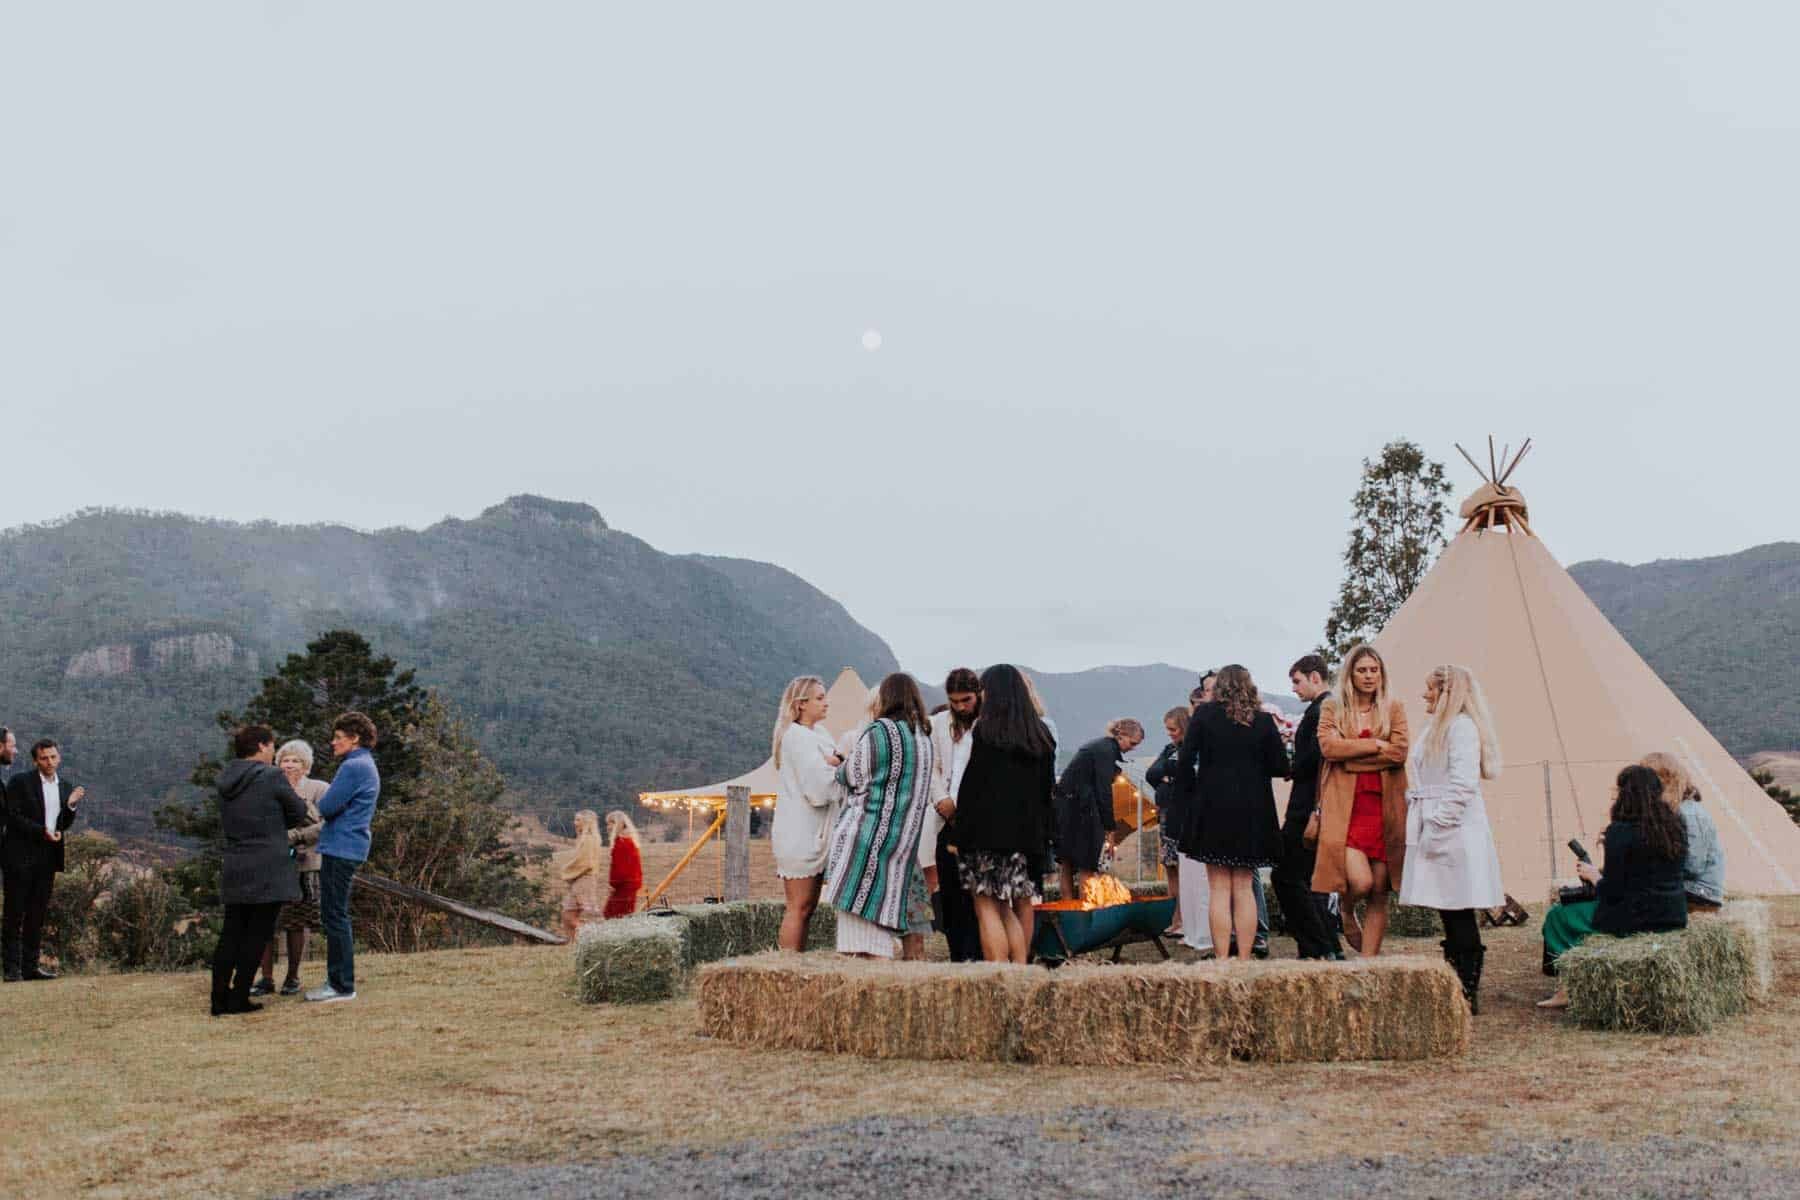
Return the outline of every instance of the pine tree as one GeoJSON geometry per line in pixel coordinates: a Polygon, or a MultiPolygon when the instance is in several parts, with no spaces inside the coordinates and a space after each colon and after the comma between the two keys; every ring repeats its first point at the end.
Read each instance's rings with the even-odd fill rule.
{"type": "MultiPolygon", "coordinates": [[[[372,751],[382,776],[382,805],[405,803],[420,772],[419,750],[398,733],[417,721],[426,693],[414,683],[414,671],[398,671],[392,657],[376,657],[368,639],[351,630],[333,630],[308,643],[304,654],[291,654],[241,713],[219,712],[216,722],[227,738],[242,725],[261,723],[273,728],[278,743],[299,737],[315,749],[314,777],[330,780],[337,766],[329,750],[332,722],[345,711],[361,711],[371,718],[381,735],[372,751]]],[[[198,845],[197,854],[170,869],[170,879],[195,906],[209,907],[217,903],[222,833],[217,798],[212,789],[224,762],[204,755],[191,773],[191,782],[206,793],[194,803],[169,803],[156,810],[155,825],[198,845]]]]}
{"type": "Polygon", "coordinates": [[[1344,555],[1345,577],[1325,627],[1325,642],[1319,651],[1335,663],[1357,643],[1372,639],[1412,593],[1444,544],[1450,487],[1442,464],[1428,460],[1419,446],[1403,439],[1387,443],[1376,461],[1364,460],[1361,483],[1353,499],[1351,532],[1344,555]]]}

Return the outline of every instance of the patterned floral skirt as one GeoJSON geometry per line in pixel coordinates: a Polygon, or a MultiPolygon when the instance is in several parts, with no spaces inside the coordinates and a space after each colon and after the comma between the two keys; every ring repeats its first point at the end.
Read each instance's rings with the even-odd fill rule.
{"type": "Polygon", "coordinates": [[[1035,902],[1042,901],[1041,892],[1028,867],[1027,856],[1021,852],[962,850],[957,855],[959,877],[965,891],[972,895],[984,895],[1005,902],[1028,898],[1035,902]]]}
{"type": "Polygon", "coordinates": [[[321,927],[319,900],[320,894],[320,872],[316,870],[299,872],[299,881],[302,893],[302,900],[287,903],[282,908],[277,927],[279,931],[285,932],[297,929],[316,929],[321,927]]]}

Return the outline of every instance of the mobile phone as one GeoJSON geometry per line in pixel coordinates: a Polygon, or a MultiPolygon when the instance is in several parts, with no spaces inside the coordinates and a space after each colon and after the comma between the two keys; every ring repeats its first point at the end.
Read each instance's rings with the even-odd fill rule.
{"type": "Polygon", "coordinates": [[[1567,846],[1580,862],[1591,864],[1591,858],[1588,852],[1580,841],[1572,838],[1568,841],[1567,846]]]}

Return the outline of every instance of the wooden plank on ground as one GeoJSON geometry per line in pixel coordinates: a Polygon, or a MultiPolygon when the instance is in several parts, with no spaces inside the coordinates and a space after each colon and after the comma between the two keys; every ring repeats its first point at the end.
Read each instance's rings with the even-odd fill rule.
{"type": "Polygon", "coordinates": [[[503,914],[470,906],[375,874],[359,871],[353,878],[356,885],[381,894],[397,898],[510,933],[521,938],[546,944],[561,945],[568,941],[562,935],[538,928],[503,914]]]}

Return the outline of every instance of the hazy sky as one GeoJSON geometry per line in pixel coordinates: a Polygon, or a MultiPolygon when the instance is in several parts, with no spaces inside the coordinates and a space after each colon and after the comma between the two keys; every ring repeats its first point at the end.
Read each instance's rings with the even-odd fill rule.
{"type": "Polygon", "coordinates": [[[1800,7],[1785,3],[921,4],[270,3],[66,5],[0,0],[0,397],[9,437],[0,525],[105,505],[376,528],[470,515],[514,492],[585,501],[657,547],[774,560],[840,598],[920,673],[1008,658],[1062,671],[1111,662],[1248,663],[1265,681],[1315,642],[1333,594],[1360,460],[1394,436],[1410,436],[1452,467],[1459,496],[1475,483],[1451,441],[1538,439],[1520,476],[1540,532],[1563,561],[1714,555],[1796,536],[1796,281],[1800,279],[1800,7]]]}

